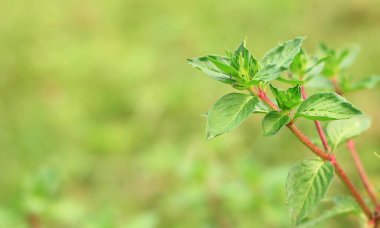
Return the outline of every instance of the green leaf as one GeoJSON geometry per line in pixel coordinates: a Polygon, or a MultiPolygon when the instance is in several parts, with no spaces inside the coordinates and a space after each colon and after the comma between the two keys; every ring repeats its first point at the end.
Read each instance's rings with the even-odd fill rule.
{"type": "Polygon", "coordinates": [[[333,167],[330,162],[324,162],[319,159],[306,159],[294,165],[291,169],[288,175],[286,185],[286,194],[287,202],[290,212],[292,224],[298,225],[309,213],[313,211],[319,202],[324,196],[333,179],[334,175],[333,167]]]}
{"type": "MultiPolygon", "coordinates": [[[[191,59],[188,59],[188,63],[192,66],[200,70],[209,76],[217,80],[227,84],[231,84],[236,82],[235,80],[231,78],[231,76],[223,72],[216,66],[215,65],[208,56],[204,56],[202,57],[195,58],[191,59]]],[[[227,60],[226,58],[222,57],[221,57],[217,59],[221,62],[226,62],[227,60]]]]}
{"type": "Polygon", "coordinates": [[[302,102],[301,91],[301,87],[299,86],[298,85],[292,88],[285,90],[278,89],[270,85],[272,92],[276,98],[277,103],[279,106],[281,110],[289,110],[293,108],[302,102]]]}
{"type": "Polygon", "coordinates": [[[279,112],[275,111],[271,111],[263,118],[262,125],[264,132],[264,136],[274,135],[275,134],[284,126],[290,122],[290,117],[286,114],[279,112]]]}
{"type": "Polygon", "coordinates": [[[207,138],[210,139],[215,137],[219,135],[232,130],[240,125],[245,119],[251,115],[259,101],[257,97],[250,95],[238,93],[231,93],[224,96],[215,103],[211,108],[208,113],[207,120],[207,138]]]}
{"type": "Polygon", "coordinates": [[[324,55],[328,55],[329,57],[330,58],[326,59],[324,68],[322,74],[327,77],[334,77],[338,75],[343,71],[347,69],[353,62],[356,58],[357,55],[359,51],[359,49],[357,46],[353,46],[340,51],[336,51],[330,48],[323,44],[321,46],[321,50],[324,55]]]}
{"type": "Polygon", "coordinates": [[[321,76],[317,75],[313,77],[306,83],[305,82],[305,87],[307,88],[319,90],[323,90],[330,91],[334,89],[334,88],[331,82],[328,78],[321,76]]]}
{"type": "Polygon", "coordinates": [[[270,112],[271,110],[265,103],[260,100],[259,101],[256,105],[253,111],[253,113],[261,113],[266,114],[270,112]]]}
{"type": "Polygon", "coordinates": [[[351,83],[348,81],[347,83],[347,78],[345,82],[344,80],[341,86],[343,91],[346,92],[351,92],[364,89],[371,89],[375,87],[379,82],[380,84],[380,76],[376,75],[374,75],[367,78],[361,80],[355,83],[351,83]]]}
{"type": "Polygon", "coordinates": [[[299,37],[292,40],[287,41],[272,49],[265,54],[263,59],[261,62],[264,66],[269,65],[274,65],[288,69],[296,55],[298,54],[301,48],[303,40],[306,39],[303,37],[299,37]]]}
{"type": "Polygon", "coordinates": [[[257,72],[259,66],[257,60],[254,58],[246,47],[246,41],[244,40],[241,44],[236,50],[233,54],[228,52],[227,54],[229,57],[231,62],[231,66],[235,68],[245,79],[250,80],[252,79],[257,72]]]}
{"type": "Polygon", "coordinates": [[[335,149],[339,144],[344,142],[351,138],[352,138],[359,135],[365,131],[370,127],[371,123],[370,119],[368,117],[364,116],[358,116],[347,120],[338,120],[329,122],[326,129],[327,134],[332,144],[332,148],[335,149]]]}
{"type": "Polygon", "coordinates": [[[239,72],[229,64],[229,60],[225,59],[225,57],[209,55],[210,56],[207,56],[212,63],[222,72],[235,78],[239,78],[239,72]]]}
{"type": "Polygon", "coordinates": [[[348,119],[358,115],[364,114],[360,110],[356,108],[344,98],[335,93],[328,92],[326,93],[317,93],[311,96],[302,103],[296,112],[295,117],[304,117],[313,120],[327,120],[348,119]]]}
{"type": "Polygon", "coordinates": [[[353,199],[352,197],[344,196],[337,196],[332,199],[333,203],[335,204],[334,208],[333,208],[329,210],[325,210],[321,215],[316,218],[302,222],[299,226],[296,227],[301,228],[314,227],[314,226],[323,222],[333,217],[344,215],[352,213],[359,213],[360,209],[357,204],[353,199]]]}
{"type": "Polygon", "coordinates": [[[267,52],[264,56],[263,60],[261,61],[263,68],[258,71],[254,78],[255,80],[259,80],[267,82],[275,79],[280,76],[280,73],[289,69],[289,67],[293,60],[300,50],[304,39],[304,37],[299,37],[292,40],[283,43],[267,52]]]}
{"type": "Polygon", "coordinates": [[[288,78],[284,77],[278,77],[277,79],[278,81],[286,83],[294,86],[299,85],[305,84],[304,83],[304,81],[303,80],[295,79],[288,78]]]}
{"type": "Polygon", "coordinates": [[[278,66],[273,64],[271,64],[264,66],[264,68],[263,68],[257,72],[253,79],[258,81],[262,81],[267,82],[271,81],[279,77],[281,73],[287,70],[288,68],[282,66],[278,66]]]}
{"type": "Polygon", "coordinates": [[[345,49],[340,53],[339,58],[338,60],[340,69],[343,70],[349,67],[353,63],[357,56],[360,50],[358,46],[352,46],[350,47],[345,49]]]}
{"type": "Polygon", "coordinates": [[[295,57],[289,68],[291,71],[297,74],[304,74],[306,70],[307,62],[307,56],[304,50],[302,49],[300,49],[300,50],[296,56],[295,57]]]}

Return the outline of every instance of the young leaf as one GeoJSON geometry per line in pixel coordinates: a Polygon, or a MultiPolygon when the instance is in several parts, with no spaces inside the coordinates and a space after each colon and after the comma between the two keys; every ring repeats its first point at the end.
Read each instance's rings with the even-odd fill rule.
{"type": "Polygon", "coordinates": [[[263,60],[261,61],[263,68],[257,72],[257,73],[254,77],[255,80],[259,80],[267,82],[276,79],[280,73],[288,69],[293,60],[300,50],[304,39],[304,37],[299,37],[292,40],[283,43],[267,52],[264,56],[263,60]]]}
{"type": "Polygon", "coordinates": [[[274,135],[275,134],[284,126],[290,122],[290,117],[286,114],[279,112],[275,111],[271,111],[263,118],[262,125],[264,132],[264,136],[274,135]]]}
{"type": "Polygon", "coordinates": [[[302,102],[301,91],[301,87],[299,86],[298,85],[292,88],[285,90],[278,89],[270,85],[272,92],[276,98],[277,103],[279,106],[281,110],[289,110],[293,108],[302,102]]]}
{"type": "Polygon", "coordinates": [[[360,209],[357,204],[352,198],[353,197],[343,196],[337,196],[332,199],[332,200],[335,205],[335,207],[322,213],[321,215],[316,218],[303,222],[298,226],[296,227],[300,228],[315,227],[315,225],[319,224],[333,217],[335,217],[341,215],[345,215],[351,213],[359,213],[360,209]]]}
{"type": "Polygon", "coordinates": [[[359,90],[364,89],[371,89],[375,87],[379,82],[380,84],[380,76],[376,75],[374,75],[367,78],[361,80],[355,83],[350,84],[350,82],[345,82],[344,80],[341,86],[341,87],[344,92],[350,92],[359,90]]]}
{"type": "Polygon", "coordinates": [[[288,175],[286,185],[286,192],[287,202],[290,212],[292,224],[298,225],[304,217],[305,218],[316,207],[318,203],[324,196],[334,176],[334,172],[332,164],[329,162],[325,162],[319,159],[307,159],[298,163],[292,167],[288,175]]]}
{"type": "Polygon", "coordinates": [[[209,54],[208,58],[220,71],[230,76],[235,78],[239,78],[239,73],[236,69],[231,66],[230,65],[229,60],[226,60],[225,57],[210,55],[209,54]]]}
{"type": "MultiPolygon", "coordinates": [[[[192,66],[200,70],[209,76],[217,80],[227,84],[231,84],[237,82],[231,78],[231,76],[222,71],[216,66],[215,65],[208,56],[204,56],[202,57],[195,58],[191,59],[188,59],[188,63],[192,66]]],[[[224,63],[228,60],[227,59],[223,57],[219,57],[217,60],[224,63]]]]}
{"type": "Polygon", "coordinates": [[[290,65],[295,57],[299,52],[301,48],[303,40],[306,38],[302,37],[299,37],[292,40],[287,41],[272,49],[265,54],[262,61],[261,61],[264,66],[269,65],[274,65],[288,69],[290,65]]]}
{"type": "Polygon", "coordinates": [[[331,121],[327,126],[326,131],[329,138],[332,144],[332,148],[336,148],[339,144],[348,140],[349,139],[359,135],[365,131],[370,127],[371,123],[370,119],[368,117],[364,116],[359,116],[346,120],[341,120],[331,121]]]}
{"type": "Polygon", "coordinates": [[[347,48],[342,51],[341,52],[338,60],[340,69],[343,70],[349,67],[354,61],[359,53],[360,50],[358,46],[352,46],[348,48],[347,48]]]}
{"type": "Polygon", "coordinates": [[[210,139],[229,131],[239,126],[254,110],[259,101],[258,98],[251,95],[238,93],[231,93],[224,96],[215,103],[211,108],[208,113],[207,120],[207,138],[210,139]]]}
{"type": "Polygon", "coordinates": [[[306,70],[307,62],[307,56],[304,50],[302,49],[300,49],[300,50],[296,56],[295,57],[289,68],[291,71],[297,74],[304,74],[306,70]]]}
{"type": "Polygon", "coordinates": [[[328,78],[318,75],[313,76],[310,80],[305,83],[305,87],[308,88],[317,90],[321,90],[330,91],[334,89],[334,88],[331,82],[328,78]]]}
{"type": "Polygon", "coordinates": [[[256,105],[253,111],[253,113],[261,113],[266,114],[270,112],[271,110],[267,105],[260,100],[259,101],[256,105]]]}
{"type": "Polygon", "coordinates": [[[317,93],[311,96],[302,103],[296,112],[295,117],[304,117],[313,120],[327,120],[348,119],[354,117],[354,116],[364,114],[360,110],[356,108],[344,98],[335,93],[328,92],[326,93],[317,93]]]}
{"type": "Polygon", "coordinates": [[[323,70],[322,74],[327,77],[333,77],[339,74],[344,70],[346,69],[352,64],[356,57],[359,51],[359,48],[355,46],[345,49],[341,51],[336,51],[327,47],[326,45],[322,44],[321,49],[324,55],[328,55],[329,57],[325,62],[325,66],[323,70]]]}
{"type": "Polygon", "coordinates": [[[281,73],[287,70],[288,68],[282,66],[278,66],[273,64],[271,64],[264,66],[262,69],[257,72],[253,79],[257,81],[261,81],[268,82],[273,80],[279,77],[281,73]]]}
{"type": "Polygon", "coordinates": [[[246,79],[248,80],[252,79],[255,74],[257,73],[258,69],[258,63],[256,59],[254,58],[246,47],[246,41],[244,40],[241,44],[232,55],[232,53],[227,53],[229,57],[231,62],[231,66],[238,70],[241,75],[246,79]]]}

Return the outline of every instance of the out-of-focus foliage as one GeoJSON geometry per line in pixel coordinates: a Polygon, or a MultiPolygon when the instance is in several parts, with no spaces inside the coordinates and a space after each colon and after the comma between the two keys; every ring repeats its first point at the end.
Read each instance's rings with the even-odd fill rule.
{"type": "MultiPolygon", "coordinates": [[[[305,47],[314,47],[321,41],[328,42],[329,47],[345,47],[355,42],[361,46],[357,64],[351,67],[347,76],[359,81],[369,75],[379,73],[378,62],[380,51],[379,37],[380,3],[372,0],[305,1],[281,0],[220,2],[208,0],[185,1],[89,0],[50,1],[5,0],[0,3],[0,117],[0,227],[23,227],[38,223],[52,227],[289,227],[289,220],[285,204],[285,177],[291,163],[300,159],[308,152],[286,131],[278,132],[282,137],[264,138],[256,117],[248,124],[229,134],[208,142],[204,140],[205,118],[201,116],[223,93],[223,86],[206,79],[187,65],[186,58],[204,53],[219,54],[220,46],[231,51],[246,34],[249,38],[249,47],[254,56],[263,56],[265,51],[279,42],[300,35],[308,35],[305,47]]],[[[380,111],[377,106],[380,95],[378,88],[368,92],[359,92],[349,98],[373,120],[372,129],[357,139],[362,158],[374,183],[378,183],[379,160],[374,158],[374,151],[379,151],[380,111]]],[[[338,155],[348,170],[355,175],[350,158],[343,148],[338,155]]],[[[328,227],[358,227],[348,220],[329,222],[328,227]]],[[[314,137],[311,126],[309,134],[314,137]]]]}

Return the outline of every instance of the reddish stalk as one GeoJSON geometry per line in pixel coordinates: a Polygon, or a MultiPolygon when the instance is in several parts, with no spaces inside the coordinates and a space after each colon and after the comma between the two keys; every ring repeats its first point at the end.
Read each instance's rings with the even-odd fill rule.
{"type": "Polygon", "coordinates": [[[320,157],[325,161],[331,161],[332,157],[332,156],[327,153],[311,142],[309,138],[302,133],[294,123],[295,122],[290,122],[287,126],[298,139],[315,154],[320,157]]]}
{"type": "MultiPolygon", "coordinates": [[[[315,154],[325,161],[330,161],[339,177],[344,183],[350,191],[352,195],[358,203],[369,220],[373,219],[373,215],[371,211],[368,207],[358,191],[338,163],[333,155],[327,153],[311,142],[311,140],[300,131],[292,121],[287,126],[298,139],[315,154]]],[[[278,106],[269,99],[264,91],[260,89],[257,91],[252,87],[248,89],[251,93],[257,96],[264,102],[273,110],[280,110],[278,106]]]]}
{"type": "MultiPolygon", "coordinates": [[[[329,152],[330,150],[330,148],[328,144],[327,138],[323,130],[321,123],[318,121],[314,121],[314,123],[316,127],[317,131],[322,143],[324,148],[326,152],[329,152]]],[[[307,96],[304,86],[301,86],[301,94],[304,100],[306,100],[307,96]]]]}
{"type": "Polygon", "coordinates": [[[255,92],[257,96],[263,101],[272,109],[278,111],[280,110],[278,106],[272,102],[273,101],[269,99],[271,98],[268,98],[266,94],[263,90],[259,89],[258,88],[258,92],[257,92],[253,90],[254,94],[255,92]]]}
{"type": "MultiPolygon", "coordinates": [[[[363,184],[365,189],[375,206],[379,209],[380,205],[377,199],[375,189],[372,184],[365,169],[357,152],[354,141],[351,139],[352,140],[348,140],[346,145],[352,156],[356,167],[358,171],[361,181],[363,184]]],[[[336,93],[343,96],[343,93],[339,86],[339,84],[336,77],[332,77],[331,82],[333,85],[336,93]]]]}
{"type": "Polygon", "coordinates": [[[343,94],[341,90],[338,82],[336,77],[332,77],[331,80],[331,82],[333,86],[336,93],[340,95],[344,95],[343,94]]]}
{"type": "Polygon", "coordinates": [[[355,142],[353,140],[349,140],[347,143],[347,147],[350,152],[352,156],[356,167],[358,171],[361,178],[363,184],[369,196],[374,204],[374,205],[378,205],[378,202],[374,188],[370,181],[363,165],[360,159],[355,146],[355,142]]]}

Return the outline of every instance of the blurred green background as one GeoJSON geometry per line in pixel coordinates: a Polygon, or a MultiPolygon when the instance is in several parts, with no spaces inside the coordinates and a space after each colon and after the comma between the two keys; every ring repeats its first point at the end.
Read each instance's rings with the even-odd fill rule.
{"type": "MultiPolygon", "coordinates": [[[[121,227],[290,227],[285,203],[284,185],[287,172],[292,163],[311,155],[290,133],[284,130],[276,137],[263,137],[260,124],[261,115],[252,117],[247,124],[232,132],[210,141],[205,140],[205,118],[201,116],[220,96],[232,89],[209,78],[186,63],[186,58],[207,54],[223,54],[225,48],[232,50],[248,35],[248,48],[258,57],[280,42],[306,34],[305,48],[311,53],[322,40],[334,47],[344,47],[354,42],[362,47],[357,63],[352,68],[352,76],[359,78],[379,72],[380,42],[380,2],[373,0],[314,0],[310,1],[280,0],[255,1],[251,0],[226,1],[204,0],[185,1],[165,0],[148,1],[132,0],[61,0],[6,0],[0,2],[0,170],[0,227],[121,227]]],[[[380,150],[380,128],[379,89],[350,95],[349,99],[373,118],[373,127],[358,139],[358,148],[372,178],[379,188],[380,161],[372,152],[380,150]]],[[[338,155],[348,172],[362,190],[348,153],[342,148],[338,155]]],[[[350,217],[325,223],[323,227],[357,227],[357,218],[350,217]]],[[[330,190],[330,194],[347,193],[338,179],[330,190]]],[[[313,136],[311,123],[302,126],[313,136]]]]}

